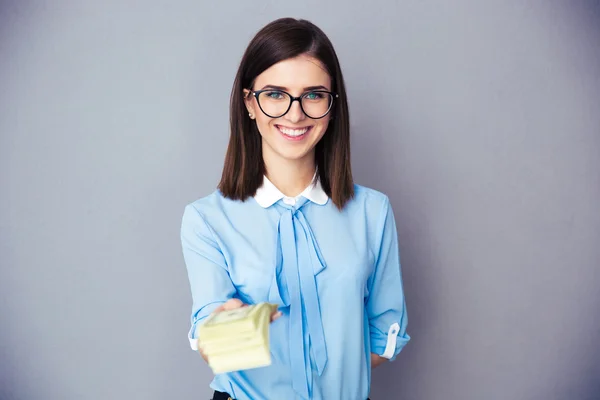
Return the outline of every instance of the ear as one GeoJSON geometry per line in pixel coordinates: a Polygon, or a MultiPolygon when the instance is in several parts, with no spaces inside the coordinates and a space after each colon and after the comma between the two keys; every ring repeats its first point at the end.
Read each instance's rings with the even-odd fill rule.
{"type": "Polygon", "coordinates": [[[254,106],[253,97],[249,89],[243,89],[243,94],[244,102],[251,119],[254,119],[256,114],[254,106]]]}

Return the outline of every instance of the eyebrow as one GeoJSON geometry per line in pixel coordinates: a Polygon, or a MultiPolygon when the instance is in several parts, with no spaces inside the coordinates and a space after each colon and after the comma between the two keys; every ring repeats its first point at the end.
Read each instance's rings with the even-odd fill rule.
{"type": "MultiPolygon", "coordinates": [[[[326,87],[322,85],[317,85],[319,86],[312,86],[306,87],[302,90],[304,91],[323,90],[329,91],[327,90],[330,90],[326,87]]],[[[289,89],[285,87],[273,85],[266,85],[260,90],[271,89],[284,91],[288,91],[289,89]]]]}

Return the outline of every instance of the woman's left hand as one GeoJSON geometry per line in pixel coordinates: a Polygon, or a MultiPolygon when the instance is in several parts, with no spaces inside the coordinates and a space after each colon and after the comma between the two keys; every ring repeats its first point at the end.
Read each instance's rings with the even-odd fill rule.
{"type": "Polygon", "coordinates": [[[380,356],[376,354],[372,353],[371,354],[371,369],[373,369],[387,361],[387,359],[380,356]]]}

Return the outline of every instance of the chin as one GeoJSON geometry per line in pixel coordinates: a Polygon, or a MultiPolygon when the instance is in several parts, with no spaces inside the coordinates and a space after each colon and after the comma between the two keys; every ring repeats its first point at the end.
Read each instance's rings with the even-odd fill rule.
{"type": "Polygon", "coordinates": [[[290,161],[296,161],[301,160],[308,156],[309,152],[300,152],[302,153],[296,152],[288,152],[282,151],[277,153],[283,158],[290,161]]]}

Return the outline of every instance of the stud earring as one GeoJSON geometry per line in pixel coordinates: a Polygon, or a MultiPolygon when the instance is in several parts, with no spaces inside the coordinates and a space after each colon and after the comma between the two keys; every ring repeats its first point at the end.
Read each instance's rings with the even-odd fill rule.
{"type": "Polygon", "coordinates": [[[254,115],[251,113],[249,113],[249,117],[252,119],[254,119],[254,115]]]}

